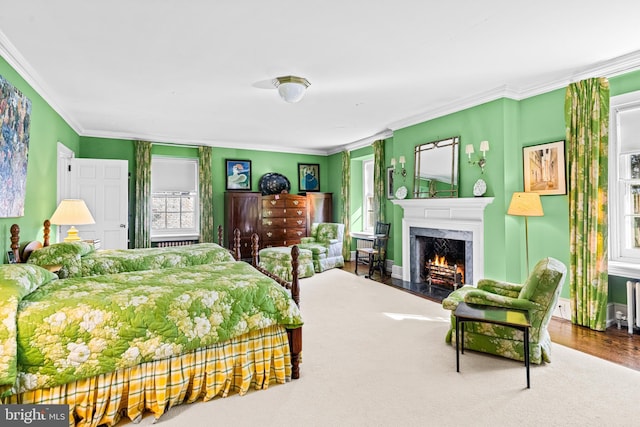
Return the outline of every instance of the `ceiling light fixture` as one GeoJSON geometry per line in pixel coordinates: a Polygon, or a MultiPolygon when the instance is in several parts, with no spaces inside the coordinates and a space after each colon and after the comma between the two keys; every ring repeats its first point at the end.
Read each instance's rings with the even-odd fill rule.
{"type": "Polygon", "coordinates": [[[278,90],[280,96],[286,103],[295,103],[301,100],[304,95],[306,89],[311,83],[305,78],[293,76],[284,76],[282,77],[278,77],[272,80],[274,85],[278,90]]]}

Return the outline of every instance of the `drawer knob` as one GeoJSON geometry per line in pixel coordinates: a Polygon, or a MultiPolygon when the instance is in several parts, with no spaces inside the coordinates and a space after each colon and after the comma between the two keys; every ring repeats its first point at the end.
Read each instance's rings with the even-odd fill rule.
{"type": "Polygon", "coordinates": [[[297,234],[299,236],[303,235],[302,234],[302,232],[298,231],[297,234]]]}
{"type": "Polygon", "coordinates": [[[272,237],[272,232],[267,232],[267,236],[270,237],[272,237]]]}
{"type": "Polygon", "coordinates": [[[270,221],[267,221],[267,225],[272,225],[272,221],[268,220],[270,221]]]}
{"type": "Polygon", "coordinates": [[[272,200],[270,201],[271,205],[275,205],[277,202],[274,200],[272,200]]]}
{"type": "Polygon", "coordinates": [[[293,204],[297,206],[299,203],[299,201],[295,200],[294,199],[293,204]]]}
{"type": "Polygon", "coordinates": [[[296,211],[298,215],[302,215],[303,212],[301,210],[297,210],[299,211],[296,211]]]}
{"type": "Polygon", "coordinates": [[[304,222],[301,220],[297,220],[297,224],[300,225],[304,222]]]}

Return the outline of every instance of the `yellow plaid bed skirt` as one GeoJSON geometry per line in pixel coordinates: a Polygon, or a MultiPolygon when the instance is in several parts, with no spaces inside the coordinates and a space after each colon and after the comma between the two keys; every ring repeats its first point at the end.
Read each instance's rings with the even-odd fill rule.
{"type": "Polygon", "coordinates": [[[141,419],[145,410],[152,412],[157,419],[173,406],[183,403],[191,403],[201,398],[207,401],[217,396],[226,397],[230,391],[244,395],[252,385],[256,390],[265,389],[272,383],[283,383],[291,379],[291,360],[286,329],[281,326],[272,326],[205,348],[195,350],[179,356],[147,363],[55,387],[25,392],[2,399],[4,404],[70,404],[70,426],[82,426],[115,425],[123,415],[135,422],[141,419]]]}

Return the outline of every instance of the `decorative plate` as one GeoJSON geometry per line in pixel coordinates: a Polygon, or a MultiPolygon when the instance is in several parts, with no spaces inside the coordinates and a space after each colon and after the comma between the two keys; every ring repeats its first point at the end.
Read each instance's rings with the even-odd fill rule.
{"type": "Polygon", "coordinates": [[[285,189],[288,193],[290,189],[290,183],[288,179],[284,175],[277,173],[267,173],[262,176],[259,181],[259,187],[262,195],[281,194],[285,189]]]}
{"type": "Polygon", "coordinates": [[[484,195],[487,189],[486,182],[482,179],[478,179],[474,185],[473,190],[473,192],[474,196],[479,197],[484,195]]]}
{"type": "Polygon", "coordinates": [[[400,186],[396,191],[395,195],[397,199],[402,199],[406,198],[407,194],[407,188],[404,186],[400,186]]]}

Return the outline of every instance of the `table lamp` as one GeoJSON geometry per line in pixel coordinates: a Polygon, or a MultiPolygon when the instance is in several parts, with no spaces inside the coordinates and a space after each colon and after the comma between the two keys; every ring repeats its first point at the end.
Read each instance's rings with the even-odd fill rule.
{"type": "Polygon", "coordinates": [[[526,192],[514,192],[509,206],[507,214],[517,216],[525,216],[525,234],[526,248],[527,270],[527,277],[529,274],[529,260],[528,237],[528,227],[527,218],[530,216],[543,216],[544,214],[539,195],[538,193],[526,192]]]}
{"type": "Polygon", "coordinates": [[[83,200],[79,199],[63,199],[50,219],[50,223],[57,225],[69,225],[70,227],[64,240],[66,242],[80,241],[81,239],[78,235],[78,231],[75,227],[75,225],[95,224],[95,220],[83,200]]]}

